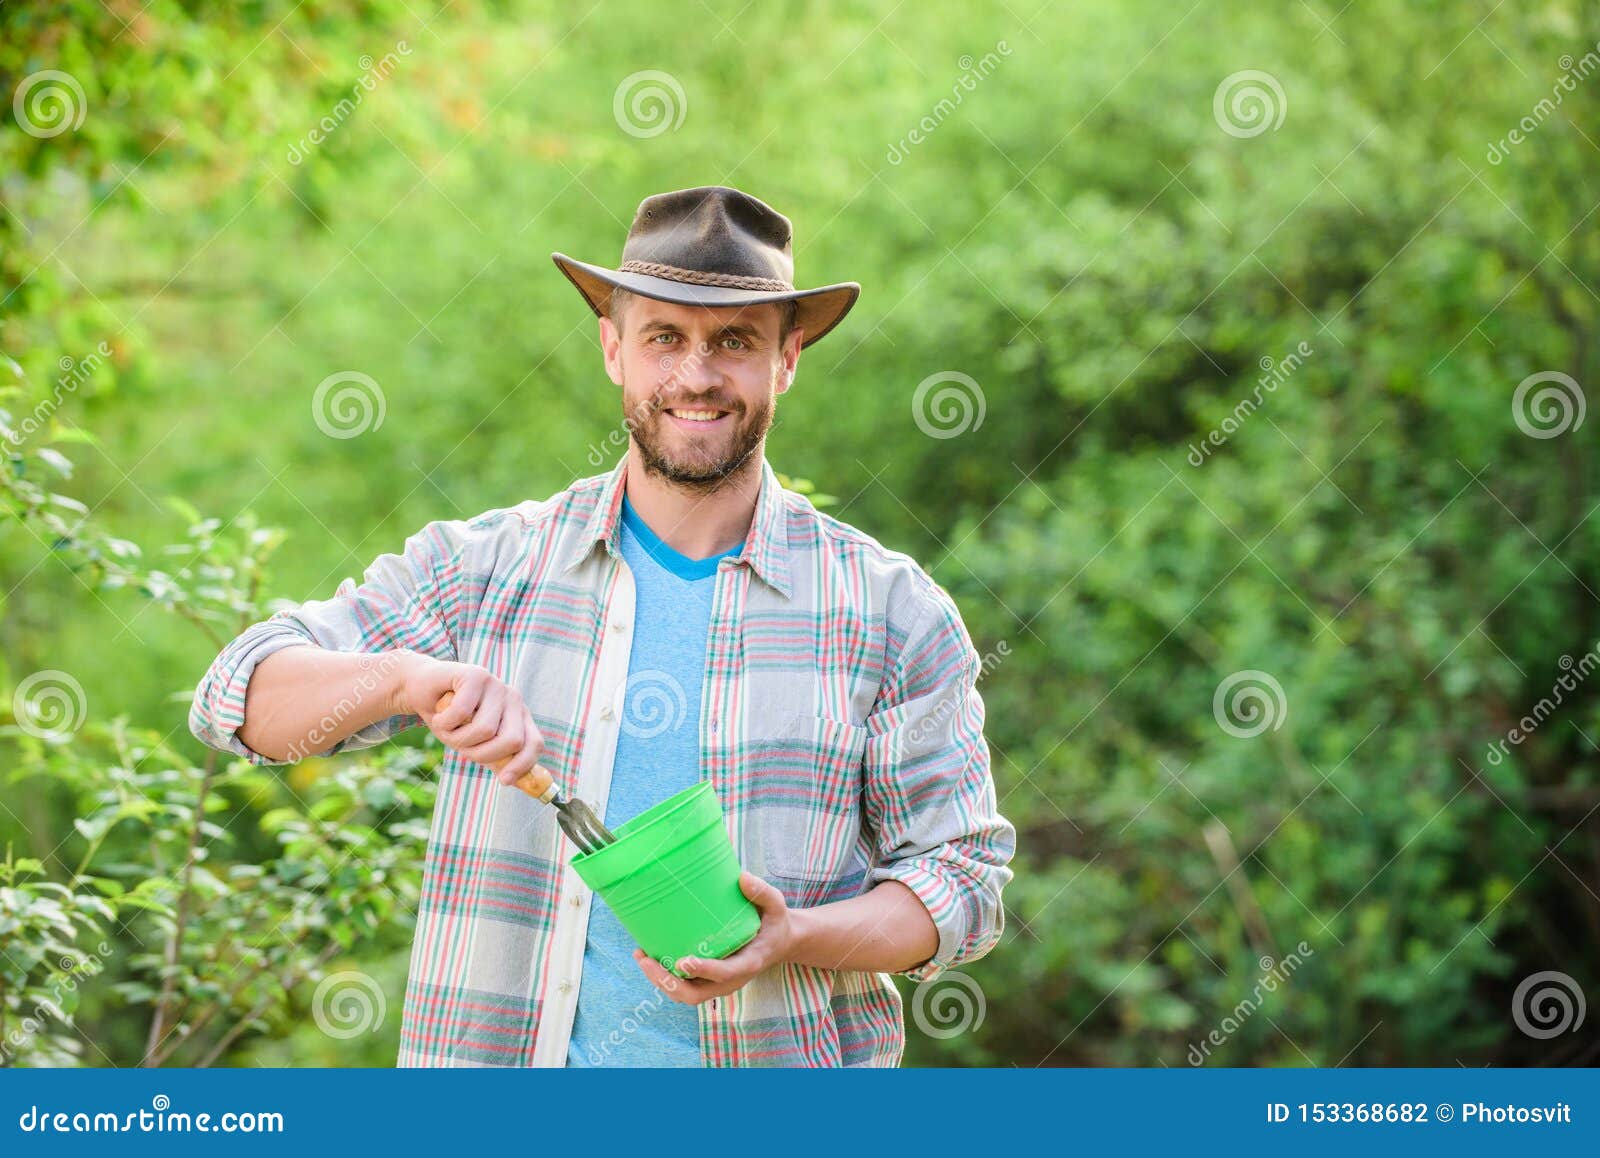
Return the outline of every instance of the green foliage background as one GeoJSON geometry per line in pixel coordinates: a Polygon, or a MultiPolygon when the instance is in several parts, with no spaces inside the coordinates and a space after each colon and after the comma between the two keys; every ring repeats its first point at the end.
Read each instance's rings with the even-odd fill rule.
{"type": "Polygon", "coordinates": [[[775,467],[838,496],[832,512],[923,561],[957,597],[980,652],[1001,655],[983,681],[1001,805],[1022,836],[1003,946],[967,971],[983,995],[982,1024],[949,1038],[910,1029],[909,1063],[1190,1065],[1190,1048],[1235,1013],[1268,966],[1305,944],[1303,968],[1207,1053],[1206,1064],[1592,1064],[1600,1019],[1547,1043],[1517,1032],[1511,993],[1529,973],[1560,969],[1600,1003],[1600,700],[1586,683],[1499,763],[1486,755],[1600,639],[1595,421],[1535,439],[1514,421],[1513,392],[1539,371],[1600,383],[1600,77],[1556,86],[1600,41],[1600,5],[1335,4],[826,2],[568,5],[534,2],[80,2],[0,5],[3,93],[44,68],[69,72],[85,93],[82,126],[47,138],[0,128],[0,349],[10,356],[9,426],[59,392],[63,360],[111,351],[11,453],[0,567],[5,687],[45,669],[69,672],[85,690],[89,723],[69,745],[6,729],[0,837],[15,846],[0,917],[8,1003],[46,986],[50,951],[107,937],[108,972],[27,1061],[138,1062],[163,979],[209,1019],[177,1061],[391,1064],[406,962],[405,904],[371,915],[340,904],[339,849],[390,856],[403,902],[419,830],[385,828],[397,791],[426,792],[426,745],[262,779],[208,759],[186,734],[184,695],[238,621],[282,598],[321,597],[425,522],[545,495],[615,462],[618,412],[587,311],[548,260],[551,249],[609,261],[641,196],[700,183],[740,184],[796,220],[798,282],[859,279],[865,294],[846,325],[805,355],[767,448],[775,467]],[[379,1035],[330,1039],[305,1016],[315,980],[343,966],[381,979],[390,1016],[379,1035]],[[312,419],[312,390],[344,369],[381,383],[385,421],[356,439],[329,439],[312,419]],[[1253,68],[1282,87],[1283,124],[1250,137],[1223,132],[1212,104],[1223,78],[1253,68]],[[927,437],[912,415],[917,384],[947,370],[980,384],[983,420],[954,438],[927,437]],[[1218,726],[1212,696],[1237,671],[1267,672],[1284,691],[1277,727],[1243,739],[1218,726]],[[652,137],[625,133],[613,105],[623,78],[652,68],[682,86],[681,124],[652,137]],[[300,950],[254,945],[239,896],[257,868],[272,885],[271,913],[306,921],[300,950]],[[1191,463],[1193,447],[1302,342],[1311,352],[1219,448],[1191,463]],[[306,136],[401,41],[394,69],[320,145],[306,136]],[[161,804],[119,813],[117,769],[161,804]],[[114,853],[113,871],[82,879],[85,852],[114,853]],[[188,894],[188,948],[164,959],[188,894]],[[968,90],[958,81],[986,53],[995,65],[968,90]],[[927,117],[926,140],[892,152],[927,117]]]}

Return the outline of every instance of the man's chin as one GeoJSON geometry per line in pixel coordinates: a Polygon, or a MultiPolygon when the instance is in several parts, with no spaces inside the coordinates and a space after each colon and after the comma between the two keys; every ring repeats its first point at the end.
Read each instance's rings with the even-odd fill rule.
{"type": "Polygon", "coordinates": [[[648,427],[634,432],[634,441],[639,444],[647,470],[677,485],[705,488],[716,486],[739,472],[759,446],[760,440],[751,441],[748,426],[737,426],[725,431],[700,433],[682,429],[663,414],[658,414],[648,427]]]}
{"type": "Polygon", "coordinates": [[[735,460],[710,460],[703,458],[686,459],[675,456],[664,456],[657,459],[656,466],[659,472],[671,481],[683,484],[709,484],[723,481],[739,467],[740,463],[735,460]]]}
{"type": "Polygon", "coordinates": [[[646,470],[672,482],[687,485],[699,485],[719,481],[738,465],[726,453],[708,452],[703,448],[672,446],[664,446],[659,438],[639,439],[636,435],[646,470]]]}

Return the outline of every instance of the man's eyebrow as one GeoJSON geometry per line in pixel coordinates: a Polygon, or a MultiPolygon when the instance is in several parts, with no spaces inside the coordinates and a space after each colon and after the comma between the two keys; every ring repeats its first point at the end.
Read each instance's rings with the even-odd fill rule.
{"type": "MultiPolygon", "coordinates": [[[[732,336],[751,341],[760,341],[762,337],[760,329],[753,324],[734,321],[720,326],[715,332],[714,337],[732,336]]],[[[669,332],[682,333],[681,328],[674,323],[662,320],[655,320],[644,323],[638,331],[642,334],[652,334],[658,332],[669,332]]]]}
{"type": "Polygon", "coordinates": [[[762,338],[761,330],[753,324],[741,322],[731,322],[719,327],[717,332],[718,336],[733,336],[758,341],[762,338]]]}

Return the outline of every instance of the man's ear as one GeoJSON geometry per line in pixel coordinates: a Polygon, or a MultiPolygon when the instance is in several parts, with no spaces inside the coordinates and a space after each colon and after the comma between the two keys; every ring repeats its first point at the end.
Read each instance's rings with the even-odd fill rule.
{"type": "Polygon", "coordinates": [[[790,331],[783,343],[782,355],[784,366],[781,382],[775,393],[784,394],[792,384],[797,370],[797,365],[804,339],[804,330],[797,327],[790,331]]]}
{"type": "Polygon", "coordinates": [[[624,381],[620,348],[621,344],[621,332],[611,318],[602,315],[599,319],[599,334],[607,373],[615,385],[621,386],[624,381]]]}

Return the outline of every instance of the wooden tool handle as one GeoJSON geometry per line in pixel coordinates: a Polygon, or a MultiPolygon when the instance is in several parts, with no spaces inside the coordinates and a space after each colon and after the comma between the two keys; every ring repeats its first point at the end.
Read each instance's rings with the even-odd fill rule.
{"type": "MultiPolygon", "coordinates": [[[[549,804],[559,792],[559,787],[552,773],[539,764],[516,781],[514,786],[535,799],[549,804]]],[[[454,698],[454,691],[447,691],[438,701],[435,707],[435,714],[445,711],[454,698]]],[[[510,760],[509,758],[487,765],[497,772],[510,760]]]]}

